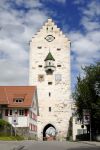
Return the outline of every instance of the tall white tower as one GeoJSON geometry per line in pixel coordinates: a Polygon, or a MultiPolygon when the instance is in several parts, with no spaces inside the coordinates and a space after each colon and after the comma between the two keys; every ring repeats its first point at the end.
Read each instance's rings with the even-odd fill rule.
{"type": "Polygon", "coordinates": [[[66,37],[54,23],[51,19],[48,19],[48,20],[43,26],[41,30],[33,37],[30,43],[30,54],[29,63],[30,61],[29,68],[29,85],[35,85],[37,86],[37,90],[39,106],[38,126],[37,131],[38,129],[38,139],[42,140],[51,137],[51,135],[57,139],[65,139],[67,136],[67,132],[69,124],[69,120],[71,116],[71,106],[70,101],[71,91],[71,87],[70,60],[70,42],[68,38],[66,37]]]}

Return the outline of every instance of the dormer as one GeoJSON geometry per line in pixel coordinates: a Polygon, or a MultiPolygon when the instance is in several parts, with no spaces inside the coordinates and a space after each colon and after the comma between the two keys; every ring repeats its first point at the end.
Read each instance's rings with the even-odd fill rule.
{"type": "Polygon", "coordinates": [[[45,67],[44,67],[47,74],[53,74],[54,70],[55,72],[55,67],[54,62],[55,60],[52,55],[50,51],[47,56],[44,61],[45,61],[45,67]]]}

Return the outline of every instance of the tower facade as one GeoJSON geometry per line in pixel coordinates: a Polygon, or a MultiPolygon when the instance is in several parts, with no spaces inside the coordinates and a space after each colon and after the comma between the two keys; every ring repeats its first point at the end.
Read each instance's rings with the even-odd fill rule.
{"type": "Polygon", "coordinates": [[[56,138],[57,139],[64,139],[67,137],[67,133],[69,124],[69,120],[71,116],[71,106],[70,101],[71,91],[71,87],[70,60],[70,42],[69,40],[55,24],[51,19],[47,19],[49,20],[44,24],[42,28],[32,39],[30,43],[29,74],[29,85],[35,85],[37,86],[37,90],[39,107],[39,115],[37,119],[37,125],[38,139],[42,140],[50,137],[51,136],[56,138]]]}

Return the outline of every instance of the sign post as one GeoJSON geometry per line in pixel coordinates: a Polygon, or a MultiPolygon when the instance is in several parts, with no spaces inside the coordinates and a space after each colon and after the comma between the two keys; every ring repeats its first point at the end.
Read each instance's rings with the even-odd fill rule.
{"type": "Polygon", "coordinates": [[[14,124],[15,128],[15,137],[16,135],[16,125],[18,125],[18,118],[17,114],[14,114],[12,118],[12,124],[14,124]]]}

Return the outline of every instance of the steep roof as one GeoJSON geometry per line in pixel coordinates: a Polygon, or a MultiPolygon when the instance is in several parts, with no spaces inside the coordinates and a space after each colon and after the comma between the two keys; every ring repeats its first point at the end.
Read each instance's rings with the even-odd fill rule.
{"type": "Polygon", "coordinates": [[[0,104],[7,104],[9,108],[10,107],[22,107],[20,108],[25,107],[31,107],[33,99],[34,94],[35,96],[36,87],[34,86],[0,86],[0,104]],[[21,98],[25,100],[22,102],[16,102],[13,100],[18,98],[21,98]]]}
{"type": "Polygon", "coordinates": [[[8,102],[6,92],[6,88],[1,86],[0,89],[0,104],[8,104],[8,102]]]}
{"type": "Polygon", "coordinates": [[[50,51],[44,61],[51,60],[55,61],[55,60],[52,55],[50,51]]]}

